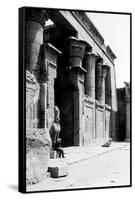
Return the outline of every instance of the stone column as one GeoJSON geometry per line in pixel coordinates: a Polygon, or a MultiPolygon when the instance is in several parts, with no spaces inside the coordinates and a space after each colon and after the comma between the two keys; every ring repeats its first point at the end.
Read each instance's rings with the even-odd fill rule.
{"type": "Polygon", "coordinates": [[[96,55],[92,52],[87,52],[84,57],[83,61],[84,67],[86,70],[84,86],[85,86],[85,113],[84,130],[85,128],[84,135],[84,144],[86,145],[90,143],[95,137],[95,71],[96,55]]]}
{"type": "Polygon", "coordinates": [[[43,31],[46,19],[47,20],[48,19],[47,14],[47,10],[38,8],[26,8],[25,11],[25,24],[26,22],[25,31],[25,63],[26,69],[32,72],[40,86],[40,93],[37,108],[35,108],[38,112],[38,128],[43,128],[45,127],[43,121],[45,109],[45,102],[46,84],[45,86],[46,78],[45,65],[43,65],[43,56],[44,52],[43,37],[43,31]]]}
{"type": "Polygon", "coordinates": [[[107,65],[103,65],[102,68],[102,88],[101,99],[101,103],[105,104],[105,81],[109,68],[109,66],[107,65]]]}
{"type": "Polygon", "coordinates": [[[111,117],[112,119],[111,113],[112,109],[111,105],[112,107],[112,101],[111,86],[111,78],[110,69],[108,66],[107,76],[106,74],[105,83],[105,133],[104,137],[107,137],[105,138],[111,137],[111,125],[112,127],[111,119],[112,121],[111,117]]]}
{"type": "Polygon", "coordinates": [[[107,74],[108,68],[108,66],[107,65],[103,65],[102,60],[101,59],[100,61],[96,63],[96,101],[97,99],[96,104],[96,138],[102,142],[104,141],[102,141],[105,137],[105,79],[107,74]]]}
{"type": "Polygon", "coordinates": [[[92,98],[94,101],[95,97],[95,69],[96,55],[94,53],[88,52],[85,55],[84,62],[86,69],[87,72],[85,76],[85,94],[92,98]]]}
{"type": "Polygon", "coordinates": [[[35,8],[26,8],[25,19],[26,26],[25,27],[25,61],[26,69],[27,69],[33,72],[37,79],[37,75],[40,68],[41,56],[41,46],[43,43],[43,28],[47,19],[47,11],[43,9],[35,8]]]}
{"type": "Polygon", "coordinates": [[[86,42],[73,37],[69,37],[66,41],[65,43],[64,58],[64,65],[65,71],[63,71],[63,80],[61,80],[61,86],[63,87],[62,102],[62,111],[61,115],[64,117],[62,119],[61,117],[63,129],[61,135],[63,135],[63,137],[65,141],[67,146],[70,145],[75,145],[77,146],[82,145],[83,141],[83,130],[82,120],[84,112],[83,104],[84,96],[84,75],[86,71],[86,70],[82,68],[82,60],[85,52],[86,42]]]}
{"type": "Polygon", "coordinates": [[[111,104],[111,95],[112,97],[111,90],[111,77],[110,68],[107,73],[107,75],[105,81],[105,103],[111,106],[112,102],[111,104]]]}
{"type": "Polygon", "coordinates": [[[102,62],[100,62],[96,64],[96,98],[100,103],[104,105],[105,103],[105,77],[106,79],[107,72],[109,68],[107,65],[103,65],[102,62]]]}
{"type": "MultiPolygon", "coordinates": [[[[25,8],[25,66],[29,73],[26,74],[28,79],[27,81],[26,90],[30,89],[27,86],[31,80],[31,78],[29,78],[29,74],[31,72],[33,79],[36,78],[36,81],[30,85],[35,85],[40,86],[39,91],[39,95],[36,94],[34,99],[33,95],[33,91],[30,90],[32,97],[32,101],[34,101],[34,107],[36,103],[37,107],[34,108],[36,116],[38,111],[38,120],[35,115],[34,123],[34,126],[27,127],[26,134],[26,185],[37,183],[46,178],[46,175],[48,167],[50,150],[51,144],[51,139],[48,131],[45,127],[43,122],[42,124],[42,119],[44,114],[45,108],[45,95],[46,91],[45,86],[45,67],[42,63],[42,55],[41,51],[43,50],[43,32],[44,24],[46,20],[46,10],[37,8],[25,8]]],[[[26,95],[29,96],[29,93],[26,92],[26,95]]],[[[26,104],[28,101],[26,98],[26,104]]],[[[27,119],[27,113],[26,115],[26,121],[27,119]]],[[[29,122],[28,125],[29,126],[29,122]]]]}

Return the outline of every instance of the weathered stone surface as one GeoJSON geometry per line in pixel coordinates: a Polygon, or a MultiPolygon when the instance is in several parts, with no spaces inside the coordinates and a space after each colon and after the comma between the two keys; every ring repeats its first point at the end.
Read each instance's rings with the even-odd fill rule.
{"type": "Polygon", "coordinates": [[[68,166],[66,162],[62,159],[51,159],[49,165],[48,170],[51,174],[51,177],[56,178],[66,176],[68,175],[68,166]]]}
{"type": "Polygon", "coordinates": [[[93,110],[94,112],[93,103],[92,101],[89,101],[89,99],[85,97],[84,108],[85,115],[84,120],[84,132],[83,134],[84,140],[83,142],[85,146],[89,144],[90,144],[92,138],[93,139],[95,136],[94,126],[95,124],[95,120],[93,116],[94,116],[93,113],[94,115],[93,110]]]}
{"type": "Polygon", "coordinates": [[[125,97],[126,111],[126,138],[128,142],[130,139],[130,133],[131,135],[130,130],[130,125],[131,127],[130,120],[130,91],[131,93],[130,87],[130,83],[126,82],[124,82],[125,86],[125,97]]]}
{"type": "Polygon", "coordinates": [[[105,80],[107,73],[109,69],[109,66],[105,65],[102,64],[103,61],[102,60],[96,63],[96,99],[101,103],[104,105],[105,103],[105,80]]]}
{"type": "Polygon", "coordinates": [[[125,82],[125,86],[126,87],[117,89],[118,99],[118,114],[117,112],[118,120],[117,122],[118,126],[118,131],[116,132],[118,132],[117,136],[118,134],[118,139],[121,140],[125,140],[125,138],[128,142],[130,139],[130,83],[125,82]]]}
{"type": "Polygon", "coordinates": [[[57,59],[61,52],[52,45],[49,43],[45,45],[45,60],[46,64],[48,77],[47,88],[47,97],[46,95],[47,101],[47,111],[46,123],[49,130],[53,122],[54,118],[54,112],[55,100],[55,96],[54,83],[57,76],[57,59]]]}
{"type": "Polygon", "coordinates": [[[48,20],[48,10],[47,9],[37,8],[26,8],[26,15],[25,20],[28,21],[36,21],[43,26],[45,25],[45,21],[48,20]]]}
{"type": "Polygon", "coordinates": [[[84,68],[86,69],[87,73],[85,75],[85,83],[84,81],[85,89],[85,94],[89,96],[93,99],[95,99],[95,67],[96,55],[93,53],[88,52],[88,53],[85,54],[84,61],[84,68]]]}
{"type": "Polygon", "coordinates": [[[48,167],[49,157],[50,157],[51,139],[48,131],[44,129],[27,129],[26,136],[26,181],[27,185],[34,184],[39,182],[44,178],[45,178],[48,167]]]}
{"type": "Polygon", "coordinates": [[[55,151],[51,150],[50,153],[50,158],[53,159],[57,158],[57,151],[55,151]]]}
{"type": "Polygon", "coordinates": [[[98,139],[104,138],[104,121],[105,123],[104,118],[104,106],[98,102],[96,102],[96,138],[100,138],[98,139]]]}
{"type": "Polygon", "coordinates": [[[111,136],[108,134],[110,134],[111,120],[111,106],[110,106],[106,104],[105,107],[105,135],[103,136],[107,137],[111,136]]]}
{"type": "Polygon", "coordinates": [[[30,71],[26,70],[26,127],[29,128],[36,128],[38,125],[38,114],[37,112],[39,93],[40,88],[38,83],[37,83],[34,75],[30,71]]]}

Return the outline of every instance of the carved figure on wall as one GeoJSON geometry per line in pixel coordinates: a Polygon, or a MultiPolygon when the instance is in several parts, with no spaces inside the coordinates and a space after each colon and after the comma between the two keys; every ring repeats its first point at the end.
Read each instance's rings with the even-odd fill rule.
{"type": "Polygon", "coordinates": [[[60,130],[61,130],[60,125],[60,112],[58,107],[56,105],[54,108],[54,121],[51,127],[49,133],[50,131],[50,135],[52,140],[52,149],[56,151],[57,151],[58,155],[58,157],[61,157],[61,155],[64,159],[64,152],[62,148],[61,147],[61,138],[59,138],[60,130]]]}
{"type": "Polygon", "coordinates": [[[26,127],[29,128],[33,128],[37,126],[37,107],[39,92],[39,85],[38,85],[36,80],[34,76],[30,71],[26,70],[26,127]]]}
{"type": "Polygon", "coordinates": [[[26,81],[32,84],[35,84],[36,82],[36,80],[34,76],[30,71],[26,70],[26,81]]]}

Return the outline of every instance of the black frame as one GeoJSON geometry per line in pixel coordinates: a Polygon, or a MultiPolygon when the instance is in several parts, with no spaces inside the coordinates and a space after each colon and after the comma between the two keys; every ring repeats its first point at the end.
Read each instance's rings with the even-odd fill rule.
{"type": "Polygon", "coordinates": [[[26,140],[25,142],[26,134],[26,111],[25,107],[26,103],[26,83],[25,62],[25,8],[44,8],[42,7],[23,7],[18,9],[19,13],[18,12],[19,20],[18,18],[19,24],[19,53],[19,68],[18,72],[19,78],[18,84],[19,84],[18,90],[19,88],[18,94],[20,95],[18,96],[19,102],[19,109],[18,107],[19,113],[19,120],[18,141],[19,145],[18,149],[19,151],[18,156],[19,154],[18,161],[18,172],[19,170],[18,179],[18,191],[22,193],[32,193],[51,192],[70,191],[81,190],[102,189],[115,188],[132,187],[132,13],[123,12],[119,12],[101,11],[73,9],[57,8],[51,8],[45,7],[45,9],[54,10],[78,11],[82,11],[96,13],[112,14],[129,15],[130,17],[130,73],[131,89],[130,118],[131,135],[130,148],[130,185],[119,186],[97,187],[87,188],[67,189],[56,190],[32,191],[26,191],[26,140]]]}

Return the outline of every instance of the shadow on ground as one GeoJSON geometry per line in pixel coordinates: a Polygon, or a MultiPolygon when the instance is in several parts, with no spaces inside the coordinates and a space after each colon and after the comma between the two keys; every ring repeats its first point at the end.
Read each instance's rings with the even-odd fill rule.
{"type": "Polygon", "coordinates": [[[18,185],[13,185],[11,184],[7,186],[9,187],[9,188],[15,191],[18,191],[18,185]]]}

